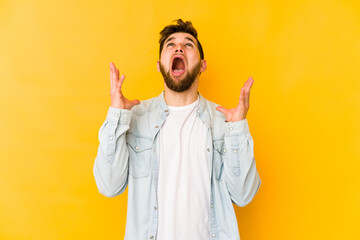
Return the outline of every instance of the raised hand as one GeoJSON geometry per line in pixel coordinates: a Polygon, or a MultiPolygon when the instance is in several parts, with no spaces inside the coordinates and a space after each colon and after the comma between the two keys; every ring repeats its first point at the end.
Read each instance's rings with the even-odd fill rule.
{"type": "Polygon", "coordinates": [[[216,107],[216,109],[225,115],[227,123],[228,122],[233,122],[242,120],[246,118],[246,115],[248,111],[249,107],[250,90],[253,84],[254,80],[251,76],[250,76],[241,89],[240,95],[239,102],[236,108],[228,109],[225,108],[221,106],[216,107]]]}
{"type": "Polygon", "coordinates": [[[140,104],[140,101],[136,99],[131,101],[124,97],[122,93],[121,88],[125,77],[123,74],[119,79],[119,70],[115,67],[114,63],[110,63],[110,85],[111,85],[110,89],[111,103],[111,107],[131,110],[132,107],[136,105],[140,104]]]}

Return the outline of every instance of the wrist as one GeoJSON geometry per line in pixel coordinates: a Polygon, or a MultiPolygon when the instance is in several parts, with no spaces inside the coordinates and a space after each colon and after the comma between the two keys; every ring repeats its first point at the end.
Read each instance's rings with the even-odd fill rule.
{"type": "Polygon", "coordinates": [[[119,105],[111,104],[110,106],[113,108],[121,109],[125,109],[123,106],[119,105]]]}
{"type": "Polygon", "coordinates": [[[111,105],[110,106],[114,108],[123,109],[125,109],[125,106],[123,102],[121,101],[113,100],[112,98],[111,103],[111,105]]]}

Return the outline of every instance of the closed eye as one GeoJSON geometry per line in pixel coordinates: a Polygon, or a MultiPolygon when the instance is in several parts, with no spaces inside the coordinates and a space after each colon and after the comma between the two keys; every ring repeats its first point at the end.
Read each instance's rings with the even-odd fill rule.
{"type": "Polygon", "coordinates": [[[170,43],[168,44],[167,45],[167,46],[174,45],[174,43],[170,43]]]}

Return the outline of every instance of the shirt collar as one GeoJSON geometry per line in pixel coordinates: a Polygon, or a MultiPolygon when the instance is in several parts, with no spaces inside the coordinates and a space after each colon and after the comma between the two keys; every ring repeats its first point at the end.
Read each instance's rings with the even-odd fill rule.
{"type": "MultiPolygon", "coordinates": [[[[196,111],[197,111],[197,114],[203,122],[207,125],[211,127],[211,121],[210,116],[208,111],[206,111],[206,104],[207,106],[206,100],[198,91],[199,100],[199,104],[196,111]]],[[[167,116],[169,111],[169,109],[165,101],[164,96],[164,90],[157,98],[158,103],[160,107],[161,112],[167,116]]]]}

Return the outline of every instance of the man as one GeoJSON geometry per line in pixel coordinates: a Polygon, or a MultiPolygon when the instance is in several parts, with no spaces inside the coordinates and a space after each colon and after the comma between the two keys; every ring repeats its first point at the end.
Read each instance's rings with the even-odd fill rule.
{"type": "Polygon", "coordinates": [[[253,141],[249,131],[246,115],[249,108],[249,99],[250,89],[254,81],[251,77],[247,80],[241,90],[239,102],[236,108],[228,109],[217,105],[205,99],[198,93],[199,75],[206,70],[206,63],[201,45],[197,37],[197,32],[189,21],[185,22],[179,19],[175,25],[166,26],[160,33],[160,53],[157,68],[164,78],[164,91],[158,96],[145,101],[129,100],[122,94],[121,87],[125,77],[119,77],[119,71],[114,64],[110,63],[111,103],[106,119],[99,132],[100,143],[93,170],[98,190],[107,197],[113,197],[122,193],[128,185],[128,207],[125,239],[132,240],[142,239],[173,240],[203,240],[214,239],[229,240],[239,239],[236,216],[231,202],[243,207],[252,200],[261,183],[256,167],[253,151],[253,141]]]}

